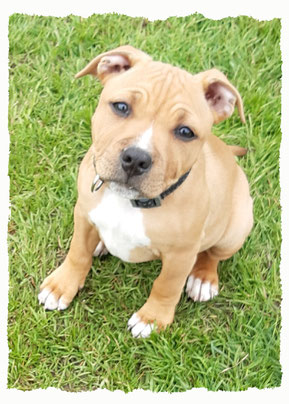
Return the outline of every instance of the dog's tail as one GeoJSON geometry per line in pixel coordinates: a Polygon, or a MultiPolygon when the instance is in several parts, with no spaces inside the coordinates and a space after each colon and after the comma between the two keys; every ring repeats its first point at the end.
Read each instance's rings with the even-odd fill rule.
{"type": "Polygon", "coordinates": [[[229,146],[229,147],[232,153],[236,156],[243,156],[247,154],[248,150],[248,149],[238,146],[232,145],[229,146]]]}

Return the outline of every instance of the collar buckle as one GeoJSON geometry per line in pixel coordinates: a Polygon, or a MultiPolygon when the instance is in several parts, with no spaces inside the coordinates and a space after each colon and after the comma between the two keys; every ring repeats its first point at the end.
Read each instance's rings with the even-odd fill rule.
{"type": "Polygon", "coordinates": [[[183,176],[181,176],[177,182],[171,186],[166,190],[159,195],[158,197],[150,199],[144,198],[130,200],[133,207],[142,208],[152,208],[156,207],[161,206],[161,200],[168,196],[169,195],[177,189],[185,180],[188,176],[191,170],[190,168],[190,170],[186,172],[183,176]]]}
{"type": "Polygon", "coordinates": [[[132,200],[130,200],[133,207],[142,208],[152,208],[156,207],[161,206],[161,196],[154,198],[151,199],[143,198],[132,200]]]}

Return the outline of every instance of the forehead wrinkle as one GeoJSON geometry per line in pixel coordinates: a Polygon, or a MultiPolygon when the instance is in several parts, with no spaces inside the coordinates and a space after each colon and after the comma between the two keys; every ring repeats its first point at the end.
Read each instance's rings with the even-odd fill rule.
{"type": "MultiPolygon", "coordinates": [[[[170,65],[162,64],[165,68],[164,70],[160,70],[158,75],[154,75],[153,86],[155,98],[154,102],[156,109],[162,109],[163,105],[168,105],[168,108],[170,108],[170,100],[180,100],[179,94],[181,89],[187,94],[187,88],[183,77],[184,71],[176,67],[170,65]]],[[[184,109],[184,113],[190,112],[188,105],[184,105],[180,106],[184,109]]],[[[175,101],[179,104],[177,105],[181,104],[181,101],[175,101]]]]}
{"type": "Polygon", "coordinates": [[[177,103],[179,104],[175,104],[171,107],[170,114],[172,115],[176,115],[178,119],[182,119],[187,116],[190,115],[192,115],[190,110],[185,104],[177,103]]]}
{"type": "Polygon", "coordinates": [[[142,87],[134,87],[132,88],[127,88],[126,91],[130,92],[134,98],[142,98],[142,101],[145,103],[147,103],[148,99],[148,93],[146,89],[142,87]]]}

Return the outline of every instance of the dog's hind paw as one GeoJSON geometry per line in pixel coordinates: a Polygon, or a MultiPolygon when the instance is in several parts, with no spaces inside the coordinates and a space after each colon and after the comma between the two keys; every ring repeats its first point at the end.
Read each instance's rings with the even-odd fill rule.
{"type": "Polygon", "coordinates": [[[212,284],[208,281],[203,282],[201,279],[197,278],[192,275],[191,274],[188,278],[187,282],[186,291],[187,294],[193,301],[198,302],[196,301],[202,302],[207,301],[214,298],[214,297],[218,295],[218,287],[212,284]]]}
{"type": "Polygon", "coordinates": [[[104,241],[100,241],[97,246],[93,254],[93,256],[97,257],[101,257],[108,254],[108,251],[104,243],[102,242],[104,241]]]}

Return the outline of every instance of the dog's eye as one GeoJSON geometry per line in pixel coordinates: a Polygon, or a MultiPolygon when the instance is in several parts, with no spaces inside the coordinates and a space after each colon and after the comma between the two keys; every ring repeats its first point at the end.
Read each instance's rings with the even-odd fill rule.
{"type": "Polygon", "coordinates": [[[178,126],[174,131],[175,135],[182,140],[187,141],[189,141],[197,138],[197,136],[195,134],[189,127],[185,126],[178,126]]]}
{"type": "Polygon", "coordinates": [[[128,104],[124,102],[115,102],[110,104],[114,112],[118,114],[118,115],[122,117],[126,117],[130,114],[131,110],[128,104]]]}

